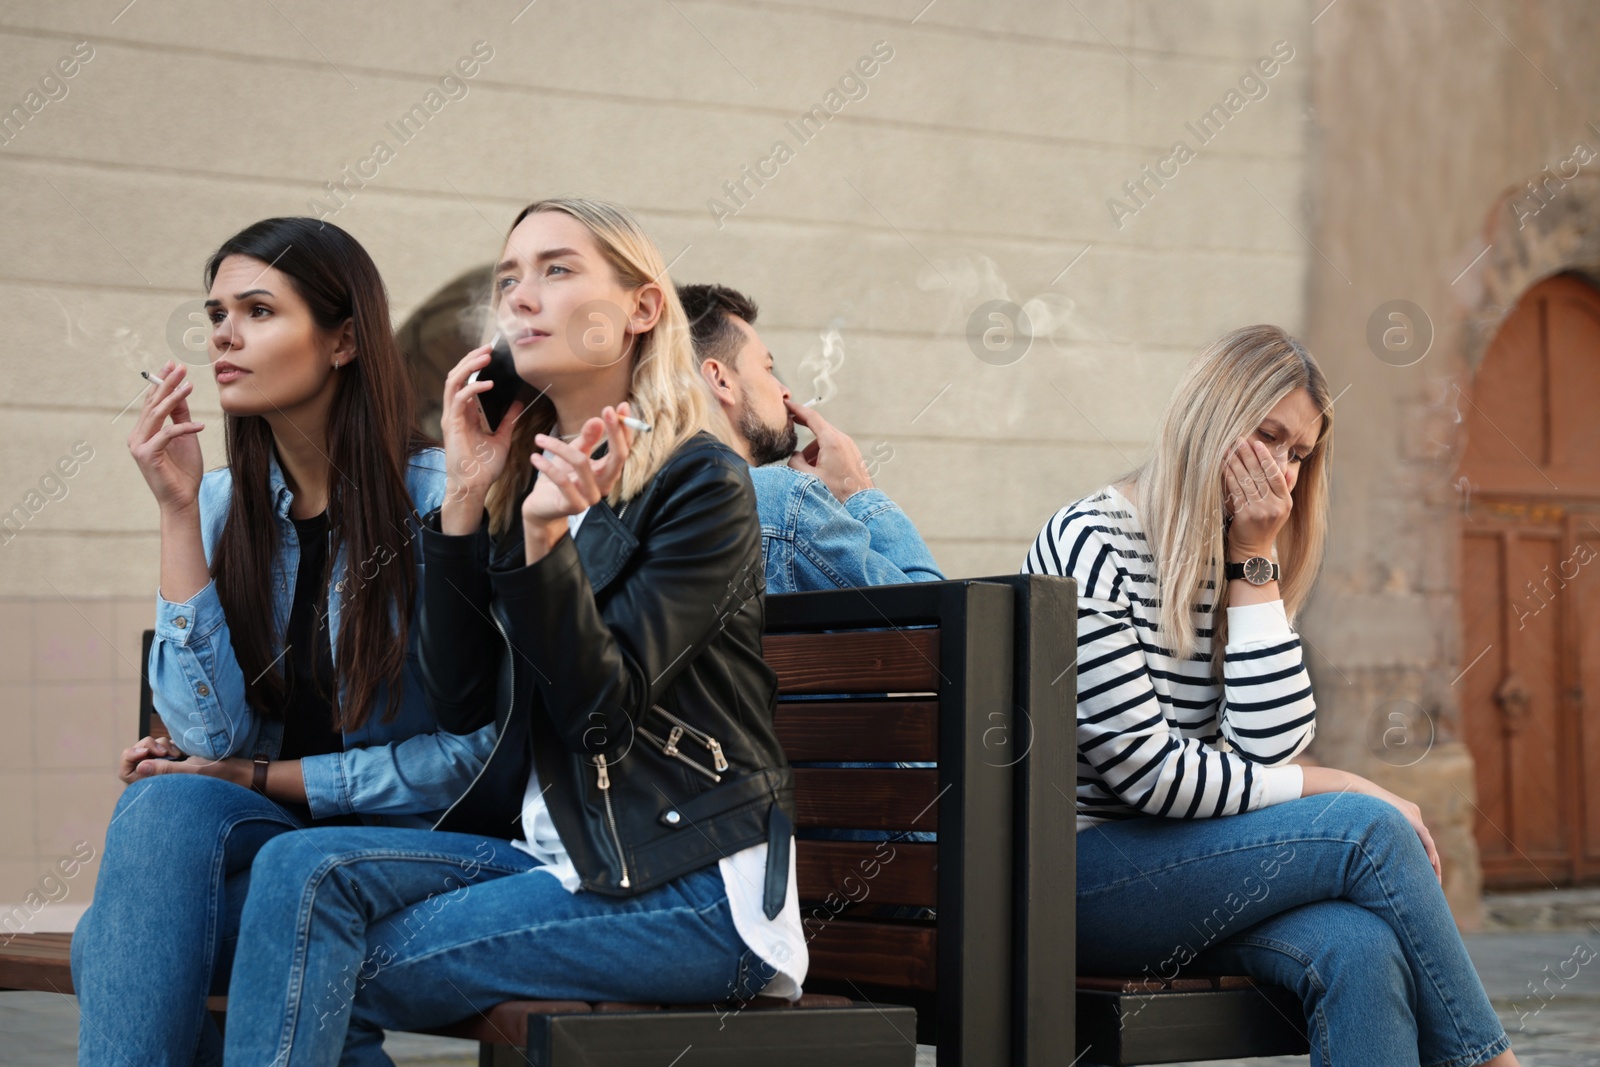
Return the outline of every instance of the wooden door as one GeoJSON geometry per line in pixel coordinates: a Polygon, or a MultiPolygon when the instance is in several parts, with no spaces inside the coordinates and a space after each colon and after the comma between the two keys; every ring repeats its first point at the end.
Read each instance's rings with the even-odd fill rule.
{"type": "Polygon", "coordinates": [[[1458,678],[1466,742],[1475,756],[1479,808],[1477,834],[1486,885],[1500,889],[1600,882],[1600,293],[1576,277],[1562,275],[1531,288],[1502,326],[1460,408],[1468,436],[1456,486],[1463,494],[1461,571],[1462,673],[1458,678]]]}

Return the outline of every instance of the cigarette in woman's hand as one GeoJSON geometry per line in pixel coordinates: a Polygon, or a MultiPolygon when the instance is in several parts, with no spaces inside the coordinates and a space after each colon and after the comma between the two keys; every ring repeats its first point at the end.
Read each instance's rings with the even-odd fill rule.
{"type": "Polygon", "coordinates": [[[144,370],[140,370],[139,374],[148,381],[158,386],[164,384],[164,379],[155,376],[144,370]]]}
{"type": "Polygon", "coordinates": [[[644,433],[649,433],[653,431],[653,426],[650,424],[632,416],[623,415],[620,420],[626,425],[637,432],[644,433]]]}

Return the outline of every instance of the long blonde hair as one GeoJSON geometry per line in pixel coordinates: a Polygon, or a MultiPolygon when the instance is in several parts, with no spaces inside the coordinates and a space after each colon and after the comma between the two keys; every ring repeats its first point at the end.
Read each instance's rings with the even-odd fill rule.
{"type": "Polygon", "coordinates": [[[1329,501],[1329,455],[1334,417],[1326,377],[1302,343],[1275,325],[1255,325],[1232,331],[1211,344],[1189,366],[1159,422],[1152,457],[1128,477],[1136,481],[1140,519],[1153,561],[1159,595],[1159,642],[1179,658],[1190,658],[1198,648],[1194,610],[1204,597],[1213,600],[1212,660],[1219,670],[1226,637],[1227,584],[1222,575],[1225,547],[1221,475],[1226,454],[1237,439],[1253,437],[1263,419],[1286,396],[1303,387],[1322,414],[1322,427],[1311,453],[1300,465],[1290,516],[1278,537],[1280,587],[1287,616],[1292,621],[1312,589],[1324,555],[1329,501]]]}
{"type": "MultiPolygon", "coordinates": [[[[634,336],[628,356],[633,361],[627,399],[633,415],[653,425],[652,433],[636,435],[622,474],[607,500],[614,505],[638,494],[677,448],[700,430],[714,430],[710,398],[697,371],[688,322],[659,250],[634,217],[621,206],[584,198],[548,198],[529,205],[516,216],[508,233],[534,212],[562,211],[587,227],[623,288],[633,289],[653,281],[663,289],[663,308],[651,330],[634,336]]],[[[487,498],[491,533],[497,536],[517,522],[520,503],[532,469],[514,460],[535,451],[534,435],[553,432],[556,409],[548,396],[541,396],[516,424],[509,447],[512,460],[490,488],[487,498]]]]}

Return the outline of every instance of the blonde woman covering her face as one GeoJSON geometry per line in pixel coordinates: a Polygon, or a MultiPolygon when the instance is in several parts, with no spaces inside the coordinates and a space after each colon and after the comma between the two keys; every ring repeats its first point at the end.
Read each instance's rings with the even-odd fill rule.
{"type": "Polygon", "coordinates": [[[1352,773],[1290,762],[1311,743],[1317,718],[1312,684],[1294,622],[1314,583],[1329,529],[1329,476],[1334,414],[1326,378],[1303,344],[1276,326],[1260,325],[1232,331],[1208,347],[1188,368],[1158,425],[1151,455],[1138,469],[1055,513],[1028,552],[1024,572],[1072,576],[1078,585],[1077,680],[1078,972],[1166,979],[1182,974],[1242,973],[1293,989],[1304,1002],[1313,1065],[1514,1064],[1509,1044],[1462,945],[1442,892],[1438,854],[1417,806],[1352,773]]]}

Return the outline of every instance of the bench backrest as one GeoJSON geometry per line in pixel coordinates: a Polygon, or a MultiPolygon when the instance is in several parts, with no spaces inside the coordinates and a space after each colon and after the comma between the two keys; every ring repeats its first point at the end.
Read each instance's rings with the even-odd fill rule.
{"type": "Polygon", "coordinates": [[[776,728],[791,762],[934,762],[934,768],[799,768],[795,769],[798,830],[933,831],[937,842],[797,840],[797,871],[810,956],[809,989],[919,1007],[921,1040],[937,1042],[942,1063],[1010,1063],[1012,965],[1014,760],[1003,740],[1016,741],[1012,701],[1014,590],[1001,583],[955,581],[768,597],[764,656],[780,677],[776,728]],[[936,919],[885,918],[874,904],[936,909],[936,919]]]}

